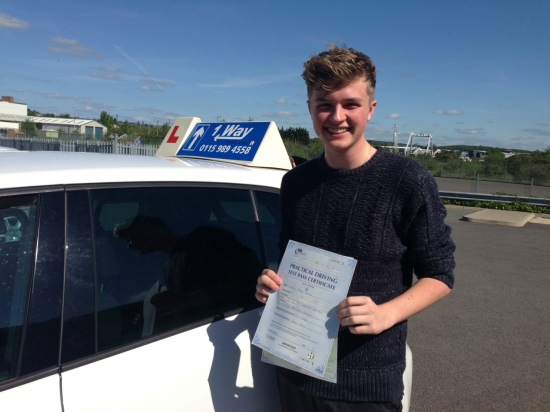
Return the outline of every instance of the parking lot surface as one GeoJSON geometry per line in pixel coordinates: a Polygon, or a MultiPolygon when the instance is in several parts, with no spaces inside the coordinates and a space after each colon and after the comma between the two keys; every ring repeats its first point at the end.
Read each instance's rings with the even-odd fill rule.
{"type": "Polygon", "coordinates": [[[457,249],[456,253],[455,288],[447,298],[411,319],[409,323],[409,344],[413,352],[414,362],[411,412],[452,411],[545,411],[550,409],[550,326],[548,319],[550,313],[550,226],[528,223],[522,228],[472,223],[459,220],[462,216],[476,210],[448,207],[447,224],[451,225],[457,249]]]}

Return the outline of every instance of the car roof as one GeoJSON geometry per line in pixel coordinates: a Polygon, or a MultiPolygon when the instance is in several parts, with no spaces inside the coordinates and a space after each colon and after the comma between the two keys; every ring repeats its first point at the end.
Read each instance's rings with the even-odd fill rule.
{"type": "Polygon", "coordinates": [[[202,182],[257,185],[279,189],[282,176],[287,172],[283,170],[244,166],[217,161],[188,158],[125,155],[90,153],[58,152],[16,152],[3,152],[0,164],[0,189],[20,188],[41,186],[131,182],[202,182]]]}

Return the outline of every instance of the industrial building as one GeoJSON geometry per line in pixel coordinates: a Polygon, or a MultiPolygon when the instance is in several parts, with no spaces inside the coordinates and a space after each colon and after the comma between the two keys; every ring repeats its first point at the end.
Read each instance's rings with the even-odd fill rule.
{"type": "Polygon", "coordinates": [[[84,135],[88,138],[102,139],[107,131],[106,127],[94,120],[86,119],[77,119],[57,118],[37,116],[27,116],[27,104],[14,102],[12,96],[2,96],[0,103],[0,130],[20,130],[20,124],[27,120],[34,122],[39,136],[48,137],[57,137],[58,132],[65,133],[71,133],[76,132],[84,135]]]}

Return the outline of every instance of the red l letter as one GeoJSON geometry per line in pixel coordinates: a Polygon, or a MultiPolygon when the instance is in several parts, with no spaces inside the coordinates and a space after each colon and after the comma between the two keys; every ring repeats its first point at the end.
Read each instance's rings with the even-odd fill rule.
{"type": "Polygon", "coordinates": [[[179,137],[177,136],[176,135],[176,134],[178,130],[179,126],[174,126],[174,128],[172,132],[167,141],[167,143],[175,143],[177,142],[179,137]]]}

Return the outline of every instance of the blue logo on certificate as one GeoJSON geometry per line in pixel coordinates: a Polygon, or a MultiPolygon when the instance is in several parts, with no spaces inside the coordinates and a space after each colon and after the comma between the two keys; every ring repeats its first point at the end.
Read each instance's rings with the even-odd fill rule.
{"type": "Polygon", "coordinates": [[[271,122],[243,122],[239,123],[198,123],[192,131],[176,155],[183,156],[193,156],[218,159],[249,161],[253,160],[271,122]]]}

